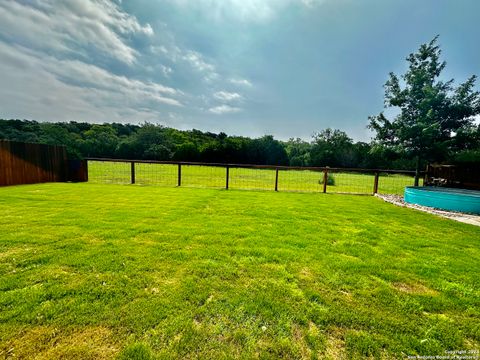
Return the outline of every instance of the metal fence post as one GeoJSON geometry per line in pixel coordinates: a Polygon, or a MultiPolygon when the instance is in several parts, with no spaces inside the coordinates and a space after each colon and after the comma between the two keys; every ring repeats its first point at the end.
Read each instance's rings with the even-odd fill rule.
{"type": "Polygon", "coordinates": [[[133,160],[131,163],[131,184],[135,184],[135,163],[133,160]]]}
{"type": "Polygon", "coordinates": [[[328,169],[326,168],[324,169],[323,186],[323,193],[326,193],[327,191],[328,174],[328,169]]]}
{"type": "Polygon", "coordinates": [[[180,188],[181,184],[181,165],[179,162],[178,167],[178,179],[177,186],[179,186],[180,188]]]}
{"type": "Polygon", "coordinates": [[[275,191],[278,191],[278,182],[279,170],[280,169],[276,168],[275,184],[275,191]]]}
{"type": "Polygon", "coordinates": [[[226,185],[225,187],[227,191],[229,188],[229,167],[227,164],[226,169],[226,185]]]}

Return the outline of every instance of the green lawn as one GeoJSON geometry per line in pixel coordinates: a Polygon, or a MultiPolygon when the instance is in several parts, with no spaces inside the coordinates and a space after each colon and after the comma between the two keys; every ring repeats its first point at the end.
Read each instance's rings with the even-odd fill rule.
{"type": "Polygon", "coordinates": [[[199,358],[203,359],[252,358],[266,359],[357,358],[404,358],[408,355],[444,355],[445,350],[480,349],[480,228],[389,204],[370,196],[180,188],[88,184],[46,184],[0,188],[0,358],[25,359],[144,359],[199,358]]]}
{"type": "MultiPolygon", "coordinates": [[[[275,190],[275,170],[265,169],[231,168],[229,174],[229,188],[234,189],[275,190]]],[[[225,188],[226,183],[226,169],[221,167],[182,165],[182,186],[195,187],[225,188]]],[[[318,181],[323,179],[323,173],[314,171],[279,170],[278,191],[323,192],[323,185],[318,181]]],[[[135,163],[136,183],[144,185],[159,185],[172,187],[178,185],[178,165],[135,163]]],[[[128,184],[131,180],[131,163],[88,161],[89,182],[100,183],[113,183],[128,184]]],[[[342,172],[334,172],[333,176],[335,181],[334,185],[327,186],[327,193],[350,193],[373,194],[374,175],[342,172]]],[[[396,174],[392,175],[381,173],[379,179],[378,192],[386,194],[403,194],[405,186],[411,186],[415,183],[412,176],[396,174]]]]}

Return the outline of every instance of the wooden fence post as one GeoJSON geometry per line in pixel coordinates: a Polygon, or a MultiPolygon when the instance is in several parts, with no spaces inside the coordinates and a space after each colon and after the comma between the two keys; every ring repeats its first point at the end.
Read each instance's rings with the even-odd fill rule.
{"type": "Polygon", "coordinates": [[[278,191],[278,180],[279,170],[280,169],[276,168],[275,184],[275,191],[278,191]]]}
{"type": "Polygon", "coordinates": [[[430,168],[430,164],[427,164],[423,179],[423,186],[427,186],[431,184],[429,184],[428,176],[430,168]]]}
{"type": "Polygon", "coordinates": [[[375,172],[374,182],[373,193],[373,194],[377,194],[378,192],[379,175],[379,172],[375,172]]]}
{"type": "Polygon", "coordinates": [[[225,187],[227,191],[229,188],[229,167],[227,164],[226,169],[226,185],[225,187]]]}
{"type": "Polygon", "coordinates": [[[181,164],[178,164],[178,179],[177,186],[179,186],[180,188],[181,184],[181,164]]]}
{"type": "Polygon", "coordinates": [[[135,163],[133,160],[131,163],[131,184],[135,184],[135,163]]]}
{"type": "Polygon", "coordinates": [[[323,182],[323,193],[326,193],[327,191],[328,174],[328,169],[326,168],[324,169],[323,182]]]}

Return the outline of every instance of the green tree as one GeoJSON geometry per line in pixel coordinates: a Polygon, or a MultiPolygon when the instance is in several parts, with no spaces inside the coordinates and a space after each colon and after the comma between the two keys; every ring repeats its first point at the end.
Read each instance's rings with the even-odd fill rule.
{"type": "Polygon", "coordinates": [[[145,159],[166,160],[170,160],[173,154],[174,147],[170,139],[166,133],[166,130],[163,126],[145,123],[138,130],[134,136],[132,146],[134,150],[140,157],[145,159]]]}
{"type": "Polygon", "coordinates": [[[87,156],[96,157],[113,157],[118,143],[118,138],[114,129],[110,124],[104,124],[102,125],[94,125],[88,130],[84,132],[84,141],[80,145],[83,149],[83,154],[87,156]]]}
{"type": "Polygon", "coordinates": [[[181,161],[198,161],[200,154],[198,149],[194,143],[190,142],[185,142],[181,144],[176,146],[175,151],[173,157],[174,160],[181,161]]]}
{"type": "Polygon", "coordinates": [[[310,156],[312,165],[317,166],[351,167],[355,165],[354,163],[355,157],[352,139],[344,132],[340,130],[328,128],[313,136],[314,140],[311,150],[310,156]]]}
{"type": "Polygon", "coordinates": [[[385,107],[393,107],[398,109],[399,113],[393,120],[388,120],[383,112],[376,116],[369,117],[369,128],[376,132],[375,141],[381,145],[399,152],[404,152],[407,156],[416,160],[416,171],[415,184],[418,185],[419,169],[427,161],[441,161],[458,151],[460,144],[455,138],[457,134],[472,126],[474,120],[474,116],[480,113],[480,97],[479,92],[474,90],[476,75],[472,76],[464,83],[455,88],[452,80],[442,82],[439,78],[446,65],[445,61],[440,60],[441,50],[437,44],[438,36],[427,44],[421,45],[418,51],[409,55],[406,60],[410,64],[407,72],[399,77],[392,72],[385,84],[385,107]]]}
{"type": "Polygon", "coordinates": [[[77,144],[81,144],[81,139],[80,135],[72,132],[69,132],[65,125],[60,123],[55,124],[47,123],[39,123],[40,130],[39,135],[38,142],[46,144],[55,145],[62,145],[66,146],[68,157],[71,159],[76,159],[81,158],[81,154],[77,144]]]}
{"type": "Polygon", "coordinates": [[[285,149],[288,155],[289,159],[289,164],[292,166],[306,166],[310,165],[310,158],[311,144],[299,138],[293,139],[295,138],[290,138],[285,144],[285,149]]]}

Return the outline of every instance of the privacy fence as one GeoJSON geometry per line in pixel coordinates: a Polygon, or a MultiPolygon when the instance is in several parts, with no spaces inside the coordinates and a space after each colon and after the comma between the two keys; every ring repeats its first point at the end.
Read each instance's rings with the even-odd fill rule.
{"type": "Polygon", "coordinates": [[[86,181],[86,162],[79,160],[68,160],[65,146],[60,146],[0,140],[0,186],[52,182],[77,181],[86,181]]]}
{"type": "Polygon", "coordinates": [[[427,166],[425,178],[427,185],[440,186],[459,188],[476,190],[480,190],[480,166],[477,164],[451,165],[435,164],[431,164],[427,166]]]}
{"type": "MultiPolygon", "coordinates": [[[[380,193],[387,194],[403,194],[405,186],[414,186],[414,171],[370,169],[355,169],[320,167],[297,167],[258,165],[229,164],[159,161],[88,158],[88,178],[90,182],[103,183],[174,186],[259,190],[311,192],[368,194],[380,193]]],[[[421,178],[420,185],[424,182],[421,178]]]]}
{"type": "Polygon", "coordinates": [[[67,159],[65,146],[52,146],[48,145],[6,141],[0,140],[0,186],[45,182],[63,181],[65,177],[65,166],[64,164],[67,159]]]}

